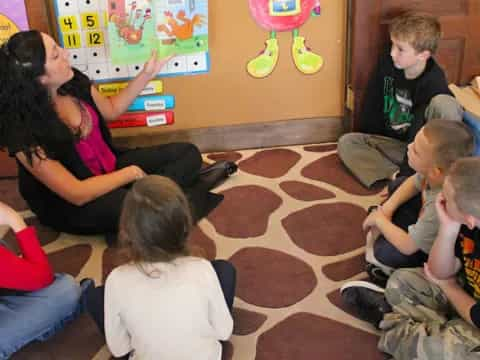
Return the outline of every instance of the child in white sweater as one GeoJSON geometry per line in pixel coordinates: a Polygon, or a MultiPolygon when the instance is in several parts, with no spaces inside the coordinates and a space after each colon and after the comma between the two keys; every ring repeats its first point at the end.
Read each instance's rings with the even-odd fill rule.
{"type": "MultiPolygon", "coordinates": [[[[107,279],[104,291],[104,328],[108,346],[114,356],[130,355],[130,359],[191,359],[220,360],[222,349],[220,341],[228,339],[232,333],[233,323],[231,312],[235,288],[235,270],[231,264],[225,261],[217,260],[210,262],[201,258],[189,256],[186,243],[192,224],[189,204],[179,187],[168,178],[152,175],[137,181],[126,196],[120,221],[119,241],[130,253],[132,261],[113,270],[107,279]]],[[[90,310],[102,330],[101,306],[104,288],[97,288],[89,297],[90,310]]]]}

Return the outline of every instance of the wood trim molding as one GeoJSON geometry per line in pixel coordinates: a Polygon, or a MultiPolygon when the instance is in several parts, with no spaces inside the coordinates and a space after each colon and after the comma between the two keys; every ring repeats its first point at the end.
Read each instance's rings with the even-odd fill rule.
{"type": "Polygon", "coordinates": [[[258,148],[328,142],[335,142],[343,132],[343,117],[330,117],[328,118],[320,118],[289,120],[252,124],[239,125],[170,131],[166,131],[165,127],[111,129],[115,145],[122,147],[140,147],[173,142],[190,142],[196,144],[202,152],[217,152],[244,149],[258,148]]]}

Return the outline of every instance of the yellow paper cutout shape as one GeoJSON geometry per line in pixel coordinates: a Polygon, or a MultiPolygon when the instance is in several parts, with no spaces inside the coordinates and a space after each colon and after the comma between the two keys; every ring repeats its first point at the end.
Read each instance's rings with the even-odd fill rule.
{"type": "Polygon", "coordinates": [[[20,31],[20,30],[15,23],[6,16],[2,14],[0,14],[0,44],[1,44],[6,41],[15,33],[20,31]]]}

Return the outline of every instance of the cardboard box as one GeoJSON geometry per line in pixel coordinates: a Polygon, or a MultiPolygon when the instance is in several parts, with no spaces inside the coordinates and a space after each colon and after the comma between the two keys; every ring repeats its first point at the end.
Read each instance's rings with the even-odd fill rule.
{"type": "Polygon", "coordinates": [[[449,84],[449,88],[463,107],[468,111],[474,114],[478,117],[480,117],[480,94],[476,93],[472,86],[459,87],[454,84],[449,84]]]}

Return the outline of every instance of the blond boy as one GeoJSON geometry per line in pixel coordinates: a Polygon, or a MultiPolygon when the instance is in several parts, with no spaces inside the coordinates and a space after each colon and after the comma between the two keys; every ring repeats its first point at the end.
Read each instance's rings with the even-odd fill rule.
{"type": "MultiPolygon", "coordinates": [[[[380,267],[383,272],[388,273],[397,268],[422,266],[427,259],[428,254],[437,235],[439,225],[435,205],[435,198],[441,190],[448,168],[459,158],[472,155],[475,145],[473,135],[467,126],[461,122],[442,120],[431,120],[417,133],[413,142],[408,147],[408,164],[417,172],[403,181],[391,194],[388,200],[368,215],[363,225],[364,229],[368,231],[367,240],[366,258],[367,262],[380,267]]],[[[369,267],[368,271],[373,281],[380,285],[378,279],[380,271],[369,267]]]]}
{"type": "Polygon", "coordinates": [[[461,120],[463,111],[448,88],[444,72],[432,57],[436,51],[441,34],[440,24],[437,19],[429,15],[417,13],[407,13],[394,19],[390,26],[390,36],[391,44],[390,51],[382,56],[371,79],[366,93],[360,121],[360,132],[346,134],[339,139],[338,153],[345,166],[368,188],[378,181],[391,178],[398,170],[404,175],[412,175],[405,157],[407,144],[413,141],[416,134],[426,121],[433,118],[455,120],[461,120]]]}
{"type": "Polygon", "coordinates": [[[449,360],[458,359],[467,360],[480,358],[480,184],[480,157],[473,157],[458,160],[451,168],[444,183],[442,192],[437,196],[436,207],[440,222],[440,229],[431,251],[428,262],[423,269],[401,269],[393,273],[384,292],[365,288],[351,288],[342,294],[347,301],[355,297],[356,310],[366,319],[377,325],[383,319],[379,324],[382,332],[378,348],[382,351],[391,355],[396,359],[422,359],[449,360]]]}

